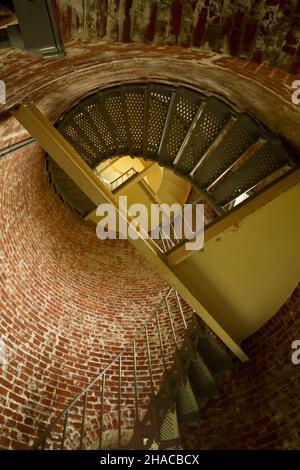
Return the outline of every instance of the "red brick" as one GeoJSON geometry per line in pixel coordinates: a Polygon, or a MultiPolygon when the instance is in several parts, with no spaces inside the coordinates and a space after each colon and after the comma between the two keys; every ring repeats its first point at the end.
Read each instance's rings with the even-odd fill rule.
{"type": "Polygon", "coordinates": [[[290,447],[296,450],[299,446],[294,437],[297,433],[300,438],[299,423],[294,419],[300,415],[300,404],[299,400],[300,386],[299,378],[300,366],[293,366],[291,362],[291,345],[294,339],[300,338],[300,284],[290,298],[274,317],[259,330],[243,342],[242,346],[251,359],[250,364],[240,364],[238,369],[227,376],[216,399],[210,401],[209,406],[201,415],[200,426],[192,431],[189,426],[184,427],[184,449],[220,449],[224,448],[233,449],[284,449],[287,442],[291,442],[290,447]],[[288,341],[277,344],[273,338],[278,336],[288,335],[288,341]],[[270,360],[261,362],[261,355],[270,354],[270,360]],[[281,373],[288,368],[289,373],[287,378],[281,373]],[[237,438],[241,439],[241,444],[238,443],[237,438]],[[261,352],[256,355],[257,349],[261,352]]]}

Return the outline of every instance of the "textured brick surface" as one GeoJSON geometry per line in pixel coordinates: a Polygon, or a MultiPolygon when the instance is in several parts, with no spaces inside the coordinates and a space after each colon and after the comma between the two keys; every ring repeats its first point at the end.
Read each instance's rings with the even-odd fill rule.
{"type": "Polygon", "coordinates": [[[222,97],[238,108],[249,112],[273,131],[280,134],[296,146],[300,148],[300,138],[297,128],[300,123],[299,106],[291,104],[292,84],[299,76],[285,73],[277,69],[268,69],[248,61],[208,52],[188,50],[171,46],[167,47],[149,46],[133,44],[114,45],[80,41],[70,44],[67,49],[67,59],[44,61],[19,52],[0,53],[1,77],[7,85],[7,102],[0,110],[0,130],[1,148],[17,140],[22,140],[27,134],[8,114],[9,109],[22,101],[32,100],[53,121],[59,118],[64,111],[72,106],[76,101],[100,88],[122,83],[142,81],[160,80],[164,82],[178,84],[179,80],[187,86],[191,86],[222,97]]]}
{"type": "Polygon", "coordinates": [[[0,190],[1,224],[1,256],[0,335],[6,346],[6,365],[0,367],[0,447],[27,447],[45,426],[47,422],[61,410],[76,393],[109,363],[142,325],[167,288],[166,284],[136,252],[127,241],[99,241],[96,237],[94,227],[84,223],[64,205],[54,193],[47,180],[41,151],[36,148],[21,152],[2,161],[0,166],[1,178],[0,190]]]}
{"type": "MultiPolygon", "coordinates": [[[[143,323],[167,287],[164,283],[126,242],[100,242],[95,238],[94,229],[81,221],[61,203],[46,181],[41,153],[36,149],[22,152],[0,162],[1,262],[0,331],[5,340],[8,364],[1,368],[0,393],[0,446],[14,448],[27,447],[74,395],[112,359],[143,323]]],[[[0,53],[1,77],[7,84],[7,105],[0,108],[1,148],[26,137],[26,133],[8,113],[8,109],[24,100],[33,100],[53,122],[76,101],[97,89],[122,82],[160,80],[170,83],[183,83],[221,96],[239,108],[246,110],[299,147],[299,108],[291,104],[292,81],[299,78],[299,1],[268,0],[251,2],[211,1],[169,1],[163,2],[134,0],[98,2],[71,2],[62,0],[57,2],[67,53],[66,60],[43,61],[14,50],[0,53]],[[131,42],[139,44],[107,44],[112,42],[131,42]]],[[[263,328],[243,346],[253,360],[228,377],[217,399],[211,402],[198,428],[187,430],[187,441],[191,442],[191,430],[195,448],[295,448],[299,447],[299,415],[297,403],[299,388],[299,368],[290,364],[290,343],[299,335],[299,294],[295,293],[291,301],[263,328]]],[[[146,405],[149,387],[145,350],[141,347],[139,359],[146,372],[141,375],[142,399],[146,405]]],[[[94,439],[95,417],[99,411],[92,395],[88,416],[90,430],[89,443],[94,439]]],[[[112,399],[108,405],[114,411],[107,427],[116,428],[115,399],[116,379],[107,384],[112,399]]],[[[73,418],[74,442],[78,439],[79,418],[75,409],[73,418]]],[[[165,316],[166,342],[170,348],[172,340],[165,316]]],[[[159,383],[162,369],[157,357],[155,379],[159,383]]],[[[125,400],[132,403],[132,381],[125,400]]],[[[126,357],[128,367],[132,372],[132,360],[126,357]]],[[[157,338],[153,340],[153,354],[157,348],[157,338]]],[[[169,361],[173,352],[169,348],[169,361]]]]}
{"type": "Polygon", "coordinates": [[[293,341],[300,338],[300,285],[278,313],[257,332],[243,342],[242,346],[251,359],[250,363],[241,365],[238,369],[228,375],[219,391],[218,396],[209,402],[197,425],[186,427],[183,434],[184,447],[188,449],[291,449],[298,450],[300,446],[300,406],[299,402],[300,384],[300,365],[293,365],[291,361],[291,345],[293,341]]]}
{"type": "Polygon", "coordinates": [[[298,0],[194,0],[166,0],[162,1],[152,0],[108,0],[104,1],[92,0],[85,2],[78,0],[56,0],[58,15],[64,41],[75,39],[100,40],[110,42],[126,42],[149,43],[160,45],[172,45],[182,47],[199,48],[218,53],[228,54],[260,63],[265,63],[272,67],[277,67],[288,72],[297,73],[300,68],[300,36],[299,32],[300,20],[300,4],[298,0]]]}

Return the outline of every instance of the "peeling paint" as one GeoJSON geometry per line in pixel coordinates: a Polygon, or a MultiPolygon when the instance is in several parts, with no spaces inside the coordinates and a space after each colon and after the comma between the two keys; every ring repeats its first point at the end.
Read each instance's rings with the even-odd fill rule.
{"type": "Polygon", "coordinates": [[[214,52],[228,53],[297,73],[300,69],[299,56],[300,42],[292,48],[285,42],[288,32],[299,38],[300,18],[296,0],[284,2],[261,0],[241,0],[233,2],[229,0],[194,1],[174,0],[96,0],[85,2],[81,0],[56,0],[60,25],[65,42],[74,39],[94,40],[93,41],[150,43],[158,45],[178,45],[182,47],[195,47],[214,52]]]}

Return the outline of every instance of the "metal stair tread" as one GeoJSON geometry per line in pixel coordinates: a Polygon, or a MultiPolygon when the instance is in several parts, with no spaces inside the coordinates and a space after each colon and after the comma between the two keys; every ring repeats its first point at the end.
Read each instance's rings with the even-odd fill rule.
{"type": "Polygon", "coordinates": [[[280,168],[286,165],[291,165],[290,160],[281,143],[270,139],[235,172],[229,175],[224,181],[213,193],[213,197],[217,203],[223,206],[229,203],[240,195],[248,191],[257,184],[262,181],[271,174],[280,168]]]}
{"type": "Polygon", "coordinates": [[[195,179],[200,188],[206,188],[209,186],[237,160],[242,156],[251,145],[257,141],[261,134],[259,127],[246,115],[240,115],[235,124],[224,137],[209,157],[204,163],[199,172],[196,172],[195,179]]]}

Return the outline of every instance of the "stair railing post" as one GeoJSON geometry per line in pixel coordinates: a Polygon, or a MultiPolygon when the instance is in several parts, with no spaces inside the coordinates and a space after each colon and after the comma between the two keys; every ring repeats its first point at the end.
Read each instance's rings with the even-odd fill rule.
{"type": "Polygon", "coordinates": [[[121,427],[122,426],[121,409],[122,389],[121,391],[122,383],[122,353],[119,358],[119,366],[118,377],[119,381],[118,398],[118,447],[121,448],[121,427]]]}
{"type": "Polygon", "coordinates": [[[82,417],[81,429],[80,436],[80,445],[79,447],[81,451],[83,446],[83,441],[85,425],[86,410],[87,400],[88,391],[87,390],[84,394],[83,404],[82,417]]]}
{"type": "Polygon", "coordinates": [[[99,444],[98,449],[101,450],[102,450],[103,442],[103,430],[104,412],[104,400],[105,382],[105,373],[104,373],[102,378],[101,395],[101,400],[100,419],[99,440],[99,444]]]}
{"type": "Polygon", "coordinates": [[[166,296],[165,300],[166,308],[167,306],[168,315],[171,327],[174,340],[176,347],[177,348],[178,348],[178,344],[174,327],[174,323],[173,322],[171,313],[169,304],[166,296]]]}
{"type": "Polygon", "coordinates": [[[44,450],[45,449],[46,441],[48,436],[47,435],[43,441],[42,441],[41,445],[41,449],[44,450]]]}
{"type": "Polygon", "coordinates": [[[161,330],[160,325],[158,313],[158,311],[156,311],[156,320],[159,337],[161,353],[162,355],[163,364],[165,372],[167,371],[167,369],[165,357],[163,345],[161,330]]]}
{"type": "Polygon", "coordinates": [[[181,316],[184,326],[184,328],[187,330],[188,329],[186,321],[183,310],[179,296],[177,291],[175,291],[175,295],[176,295],[177,302],[181,316]]]}
{"type": "Polygon", "coordinates": [[[134,377],[135,397],[135,417],[138,422],[139,420],[139,399],[138,395],[137,376],[137,372],[136,353],[136,341],[134,338],[133,343],[133,355],[134,373],[134,377]]]}
{"type": "Polygon", "coordinates": [[[65,440],[66,432],[68,417],[68,410],[65,415],[64,421],[64,425],[61,439],[61,445],[60,449],[63,450],[64,450],[64,444],[65,440]]]}
{"type": "Polygon", "coordinates": [[[149,342],[148,331],[147,324],[145,327],[146,344],[147,348],[148,364],[150,378],[150,382],[151,386],[152,395],[154,395],[154,385],[152,371],[151,358],[149,342]]]}

